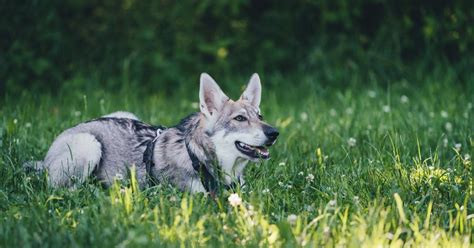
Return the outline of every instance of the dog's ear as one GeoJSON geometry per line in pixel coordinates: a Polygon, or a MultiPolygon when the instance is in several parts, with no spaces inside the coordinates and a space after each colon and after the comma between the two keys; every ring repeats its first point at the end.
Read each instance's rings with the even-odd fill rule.
{"type": "Polygon", "coordinates": [[[261,84],[260,79],[257,73],[254,73],[251,77],[247,86],[240,98],[240,100],[245,100],[249,102],[254,106],[258,108],[259,108],[260,103],[261,99],[261,84]]]}
{"type": "Polygon", "coordinates": [[[226,96],[215,81],[210,75],[206,73],[202,73],[200,77],[200,90],[199,94],[200,102],[200,108],[201,112],[205,114],[208,117],[212,116],[214,112],[221,110],[225,102],[229,100],[229,97],[226,96]]]}

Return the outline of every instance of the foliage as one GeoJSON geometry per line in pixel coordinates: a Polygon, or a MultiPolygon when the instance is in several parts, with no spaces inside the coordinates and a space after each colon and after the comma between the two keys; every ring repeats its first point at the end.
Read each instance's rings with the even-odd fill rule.
{"type": "MultiPolygon", "coordinates": [[[[379,246],[470,247],[474,238],[474,201],[472,159],[474,149],[473,132],[473,85],[454,84],[455,73],[448,68],[438,73],[426,74],[411,69],[412,75],[419,75],[419,84],[391,79],[389,87],[357,81],[342,89],[325,85],[309,77],[294,85],[288,83],[293,78],[282,78],[277,73],[263,78],[262,111],[266,120],[278,126],[281,136],[271,151],[273,158],[259,165],[250,164],[245,174],[247,186],[234,192],[243,200],[229,204],[228,197],[232,192],[224,193],[214,200],[202,194],[190,195],[167,185],[159,185],[142,191],[138,190],[134,181],[106,189],[94,182],[88,182],[75,190],[51,189],[46,185],[45,176],[25,172],[21,165],[25,161],[42,159],[55,136],[62,130],[75,124],[120,109],[135,112],[147,122],[171,126],[188,113],[197,110],[197,84],[176,95],[157,93],[141,94],[124,86],[119,92],[110,92],[94,87],[81,89],[79,85],[87,85],[84,79],[76,78],[56,96],[27,92],[15,97],[8,95],[0,109],[0,217],[0,246],[121,246],[136,247],[145,245],[170,246],[256,247],[331,246],[366,247],[379,246]]],[[[243,83],[223,89],[236,98],[243,83]]],[[[355,69],[352,80],[362,79],[355,69]]],[[[330,74],[340,78],[335,68],[330,74]]]]}
{"type": "Polygon", "coordinates": [[[0,9],[0,158],[0,246],[118,246],[137,247],[142,245],[193,247],[201,246],[258,247],[331,246],[368,247],[377,246],[470,247],[474,239],[473,140],[473,97],[474,1],[433,1],[429,2],[372,0],[356,1],[267,1],[214,1],[50,0],[46,1],[6,1],[0,9]],[[22,162],[42,159],[55,136],[72,125],[118,110],[132,111],[149,123],[171,126],[187,114],[197,110],[197,77],[203,71],[210,72],[231,97],[235,98],[252,72],[259,72],[263,81],[262,111],[266,120],[279,128],[281,136],[271,151],[272,160],[249,166],[246,172],[246,187],[211,198],[202,194],[190,195],[165,184],[139,191],[134,176],[126,183],[106,189],[93,180],[73,190],[48,188],[45,174],[25,172],[22,162]]]}
{"type": "MultiPolygon", "coordinates": [[[[52,0],[46,1],[8,1],[2,4],[0,30],[2,37],[0,44],[0,67],[0,91],[18,93],[25,88],[44,91],[57,90],[64,82],[79,76],[91,80],[97,79],[101,85],[112,88],[122,85],[125,80],[142,88],[172,91],[171,84],[182,84],[194,80],[200,72],[207,71],[222,78],[257,71],[261,73],[300,74],[320,72],[327,81],[332,79],[332,75],[325,75],[326,70],[336,67],[358,67],[369,74],[405,76],[406,68],[419,63],[429,71],[437,60],[453,66],[461,76],[473,66],[471,61],[474,45],[474,30],[472,24],[474,10],[473,1],[434,1],[429,2],[369,0],[363,1],[267,1],[250,1],[246,0],[228,1],[140,1],[130,0],[110,1],[52,0]]],[[[461,77],[461,81],[469,81],[461,77]]]]}

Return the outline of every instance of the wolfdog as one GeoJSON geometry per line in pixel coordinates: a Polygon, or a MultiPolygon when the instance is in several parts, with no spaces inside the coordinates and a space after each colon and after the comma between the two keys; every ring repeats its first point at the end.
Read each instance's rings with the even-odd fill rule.
{"type": "Polygon", "coordinates": [[[259,107],[261,99],[261,85],[259,75],[254,73],[239,100],[235,101],[226,96],[210,75],[202,73],[200,77],[199,103],[200,111],[187,116],[177,125],[169,128],[149,125],[139,120],[134,114],[126,112],[117,112],[87,122],[81,123],[63,132],[54,140],[43,161],[29,162],[27,166],[46,170],[49,184],[54,187],[75,187],[83,182],[90,176],[95,177],[106,186],[110,186],[114,181],[129,177],[131,169],[134,168],[139,186],[143,188],[154,182],[168,182],[184,191],[214,193],[220,189],[233,187],[244,184],[243,173],[246,164],[250,161],[256,162],[270,158],[268,147],[274,144],[279,134],[277,129],[264,122],[259,107]]]}

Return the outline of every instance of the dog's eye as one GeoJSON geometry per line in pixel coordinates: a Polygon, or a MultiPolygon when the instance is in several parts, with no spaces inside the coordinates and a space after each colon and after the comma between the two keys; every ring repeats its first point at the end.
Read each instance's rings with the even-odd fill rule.
{"type": "Polygon", "coordinates": [[[258,116],[259,120],[263,120],[263,117],[260,113],[258,116]]]}
{"type": "Polygon", "coordinates": [[[247,118],[241,115],[239,115],[235,117],[234,120],[242,122],[242,121],[246,121],[247,119],[247,118]]]}

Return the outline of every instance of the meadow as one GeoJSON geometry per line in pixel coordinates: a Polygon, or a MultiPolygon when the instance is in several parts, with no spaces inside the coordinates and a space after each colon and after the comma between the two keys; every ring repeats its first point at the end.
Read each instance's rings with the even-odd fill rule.
{"type": "MultiPolygon", "coordinates": [[[[134,111],[144,122],[172,126],[188,113],[197,111],[198,91],[198,76],[170,92],[142,92],[133,90],[140,86],[126,81],[121,88],[112,90],[100,86],[101,80],[89,82],[83,78],[70,79],[56,94],[40,93],[24,90],[20,95],[6,94],[0,112],[0,247],[111,247],[165,246],[170,247],[297,247],[332,246],[363,247],[472,247],[474,236],[474,203],[472,157],[474,150],[473,125],[473,84],[456,83],[456,75],[447,69],[404,79],[386,79],[386,83],[362,80],[355,75],[347,76],[353,80],[346,84],[334,86],[310,76],[290,78],[277,74],[262,74],[263,95],[261,108],[265,119],[279,128],[281,135],[275,146],[271,148],[272,159],[246,167],[246,186],[231,192],[223,192],[215,199],[202,194],[191,195],[177,190],[169,185],[157,185],[145,190],[139,190],[134,179],[107,189],[92,180],[74,190],[49,188],[44,175],[26,172],[21,166],[24,161],[42,159],[55,136],[67,127],[118,110],[134,111]]],[[[230,97],[237,98],[247,79],[241,75],[222,79],[215,77],[230,97]]]]}

